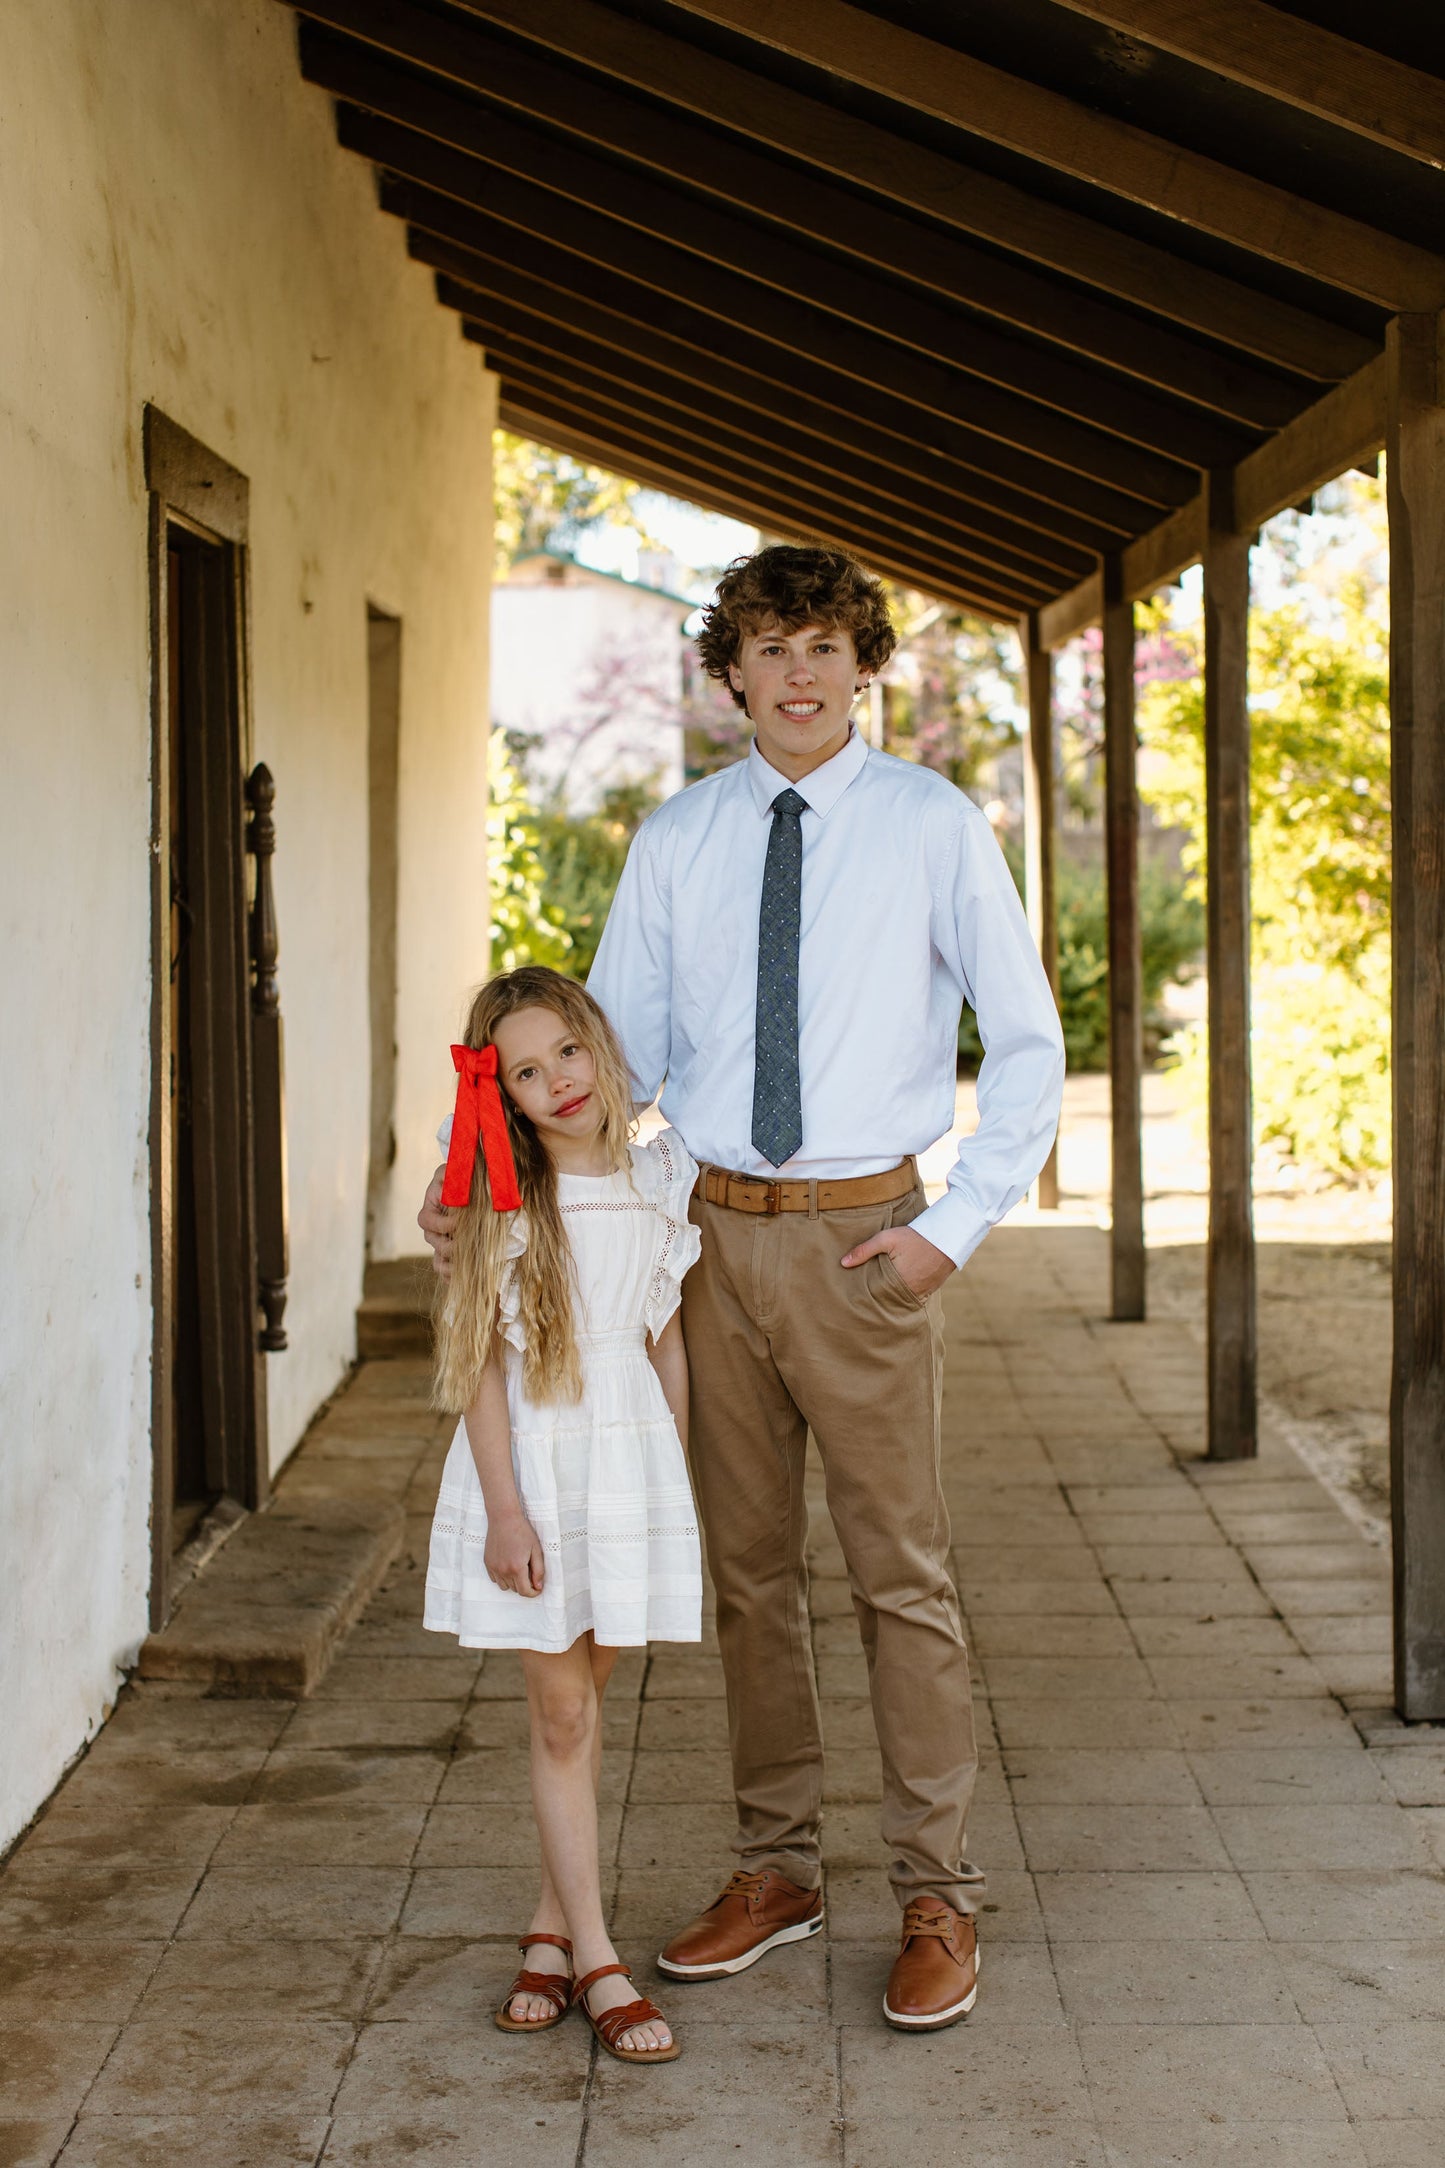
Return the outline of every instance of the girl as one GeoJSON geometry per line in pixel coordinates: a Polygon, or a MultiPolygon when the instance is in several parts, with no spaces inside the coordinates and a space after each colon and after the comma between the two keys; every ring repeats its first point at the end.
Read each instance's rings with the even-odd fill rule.
{"type": "Polygon", "coordinates": [[[519,1650],[531,1714],[531,1786],[543,1860],[540,1899],[521,1945],[525,1962],[494,2019],[505,2032],[548,2030],[577,2001],[605,2049],[625,2062],[669,2062],[679,2053],[660,2009],[632,1993],[603,1923],[595,1816],[602,1698],[619,1647],[701,1639],[701,1574],[696,1519],[685,1463],[687,1368],[678,1309],[681,1280],[701,1246],[687,1213],[697,1168],[673,1132],[633,1145],[629,1074],[603,1011],[580,986],[543,967],[525,967],[491,980],[476,996],[455,1061],[459,1077],[442,1203],[458,1207],[452,1279],[439,1298],[436,1402],[463,1415],[445,1465],[431,1539],[424,1624],[469,1646],[519,1650]]]}

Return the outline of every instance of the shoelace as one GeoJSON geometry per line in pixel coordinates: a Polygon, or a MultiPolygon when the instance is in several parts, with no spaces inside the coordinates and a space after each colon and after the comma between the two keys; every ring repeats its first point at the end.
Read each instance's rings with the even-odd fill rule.
{"type": "Polygon", "coordinates": [[[905,1913],[903,1933],[905,1938],[916,1936],[934,1936],[947,1941],[952,1939],[955,1924],[948,1916],[922,1912],[910,1906],[905,1913]]]}
{"type": "Polygon", "coordinates": [[[723,1893],[724,1897],[734,1894],[744,1895],[750,1903],[761,1896],[768,1877],[766,1871],[735,1870],[723,1893]]]}

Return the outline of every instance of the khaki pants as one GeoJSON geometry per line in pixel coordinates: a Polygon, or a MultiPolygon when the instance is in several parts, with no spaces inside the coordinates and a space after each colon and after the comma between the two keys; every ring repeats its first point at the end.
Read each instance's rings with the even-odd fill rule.
{"type": "Polygon", "coordinates": [[[929,1893],[964,1911],[978,1908],[984,1879],[964,1856],[965,1820],[977,1769],[967,1659],[948,1561],[949,1528],[939,1471],[942,1340],[940,1297],[918,1301],[885,1256],[844,1271],[841,1255],[887,1226],[906,1224],[924,1208],[922,1187],[891,1204],[815,1214],[755,1215],[692,1198],[703,1254],[683,1283],[684,1320],[692,1382],[690,1455],[716,1595],[739,1823],[735,1848],[749,1869],[774,1868],[805,1889],[819,1884],[823,1741],[806,1606],[804,1443],[811,1428],[823,1461],[828,1507],[843,1553],[867,1664],[883,1773],[881,1828],[900,1905],[929,1893]]]}

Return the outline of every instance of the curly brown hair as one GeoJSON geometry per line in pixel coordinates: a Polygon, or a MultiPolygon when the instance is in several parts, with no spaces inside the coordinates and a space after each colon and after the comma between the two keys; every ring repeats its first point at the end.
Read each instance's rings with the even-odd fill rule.
{"type": "MultiPolygon", "coordinates": [[[[774,628],[792,633],[810,624],[849,633],[861,668],[873,673],[884,667],[898,643],[883,584],[843,552],[820,546],[778,543],[732,562],[720,580],[714,601],[706,607],[696,645],[706,674],[725,683],[745,636],[774,628]]],[[[746,709],[745,695],[730,687],[735,705],[746,709]]]]}

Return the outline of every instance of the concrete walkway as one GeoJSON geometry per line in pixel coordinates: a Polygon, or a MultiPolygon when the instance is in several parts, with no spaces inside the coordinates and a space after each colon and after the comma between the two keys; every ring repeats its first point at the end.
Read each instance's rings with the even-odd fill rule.
{"type": "MultiPolygon", "coordinates": [[[[132,1692],[0,1876],[0,2162],[88,2168],[404,2168],[624,2168],[777,2162],[852,2168],[1296,2168],[1438,2168],[1445,2146],[1445,1733],[1407,1734],[1388,1713],[1387,1566],[1283,1447],[1250,1468],[1202,1468],[1200,1354],[1183,1324],[1101,1325],[1105,1242],[1092,1228],[1000,1232],[949,1294],[948,1485],[987,1746],[970,1846],[990,1872],[980,2002],[968,2024],[927,2040],[892,2035],[877,2005],[898,1929],[876,1835],[877,1762],[850,1604],[830,1530],[815,1514],[815,1633],[830,1752],[828,1936],[724,1985],[667,1991],[684,2058],[645,2073],[596,2062],[580,2021],[522,2043],[490,2026],[534,1882],[522,1705],[514,1663],[459,1653],[420,1631],[420,1574],[443,1428],[425,1412],[421,1365],[370,1364],[293,1480],[321,1486],[329,1456],[354,1492],[410,1459],[408,1549],[312,1700],[294,1706],[153,1686],[132,1692]]],[[[602,1839],[620,1946],[651,1986],[650,1953],[723,1877],[730,1824],[720,1678],[707,1650],[624,1659],[610,1700],[602,1839]]]]}

